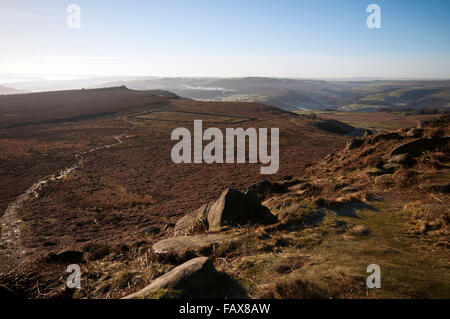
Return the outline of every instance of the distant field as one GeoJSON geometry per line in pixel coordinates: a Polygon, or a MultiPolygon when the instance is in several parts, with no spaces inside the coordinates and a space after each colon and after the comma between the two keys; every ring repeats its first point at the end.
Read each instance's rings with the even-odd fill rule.
{"type": "Polygon", "coordinates": [[[394,112],[390,113],[384,112],[350,112],[328,111],[294,111],[298,114],[316,114],[327,119],[335,119],[356,127],[381,131],[395,129],[403,127],[414,127],[419,120],[424,120],[433,118],[440,115],[407,115],[403,112],[394,112]]]}
{"type": "Polygon", "coordinates": [[[156,111],[137,115],[133,118],[138,119],[151,120],[162,121],[185,122],[191,123],[195,120],[202,120],[206,123],[240,123],[249,120],[249,118],[241,117],[236,117],[223,115],[202,113],[190,112],[182,112],[156,111]]]}

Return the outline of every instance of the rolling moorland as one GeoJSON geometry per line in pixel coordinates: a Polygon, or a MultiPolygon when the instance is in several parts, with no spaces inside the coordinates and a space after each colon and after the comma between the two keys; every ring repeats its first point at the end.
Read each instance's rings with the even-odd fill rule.
{"type": "MultiPolygon", "coordinates": [[[[258,103],[189,100],[164,90],[135,91],[122,87],[0,96],[0,156],[1,210],[0,282],[16,295],[32,298],[186,298],[194,297],[309,298],[448,298],[450,290],[448,267],[449,118],[434,119],[434,115],[400,116],[381,132],[374,131],[388,114],[374,113],[372,131],[359,129],[345,118],[332,117],[327,114],[296,114],[258,103]],[[192,129],[194,117],[213,127],[280,127],[280,171],[275,175],[261,177],[258,164],[174,164],[171,160],[171,131],[179,126],[192,129]],[[366,290],[366,266],[374,262],[382,267],[382,289],[366,290]],[[66,289],[66,266],[77,262],[82,268],[82,289],[66,289]],[[180,279],[180,268],[185,275],[180,279]]],[[[367,122],[365,117],[356,121],[367,122]]]]}
{"type": "Polygon", "coordinates": [[[291,79],[256,77],[234,78],[160,78],[156,77],[116,78],[97,77],[84,79],[60,81],[33,80],[3,84],[27,92],[71,89],[111,87],[126,85],[129,89],[144,90],[160,89],[171,91],[182,97],[209,101],[254,102],[263,103],[287,110],[328,110],[373,112],[381,109],[400,110],[408,109],[413,111],[419,109],[427,109],[447,111],[450,105],[450,80],[375,80],[369,79],[331,80],[291,79]]]}
{"type": "Polygon", "coordinates": [[[401,81],[397,80],[353,81],[330,81],[249,77],[251,78],[219,79],[155,79],[118,82],[131,88],[138,89],[160,88],[172,91],[181,96],[197,99],[217,101],[230,101],[261,102],[287,110],[303,109],[310,110],[336,109],[344,111],[373,111],[385,108],[393,109],[418,108],[446,108],[450,106],[450,81],[401,81]]]}

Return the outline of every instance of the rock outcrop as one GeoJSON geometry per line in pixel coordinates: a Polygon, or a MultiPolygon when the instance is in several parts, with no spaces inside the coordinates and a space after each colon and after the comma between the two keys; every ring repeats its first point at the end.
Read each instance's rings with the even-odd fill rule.
{"type": "Polygon", "coordinates": [[[175,236],[183,236],[197,234],[202,232],[219,230],[223,226],[227,226],[242,225],[251,223],[260,224],[268,224],[276,222],[277,218],[268,211],[270,210],[262,205],[258,196],[257,190],[248,190],[246,194],[234,189],[226,189],[216,201],[205,205],[196,210],[190,212],[179,220],[175,226],[175,236]]]}
{"type": "Polygon", "coordinates": [[[447,147],[450,142],[450,137],[443,137],[441,138],[429,138],[431,139],[423,138],[417,139],[412,141],[401,144],[396,147],[391,151],[390,156],[398,155],[403,154],[407,154],[412,157],[416,157],[420,156],[423,152],[428,151],[434,151],[440,148],[447,147]]]}
{"type": "Polygon", "coordinates": [[[226,189],[217,201],[211,205],[207,215],[209,230],[217,230],[226,225],[235,225],[252,223],[261,224],[268,224],[276,222],[277,218],[271,214],[269,210],[261,204],[257,196],[253,191],[246,194],[234,189],[226,189]]]}
{"type": "Polygon", "coordinates": [[[259,182],[248,187],[245,192],[246,193],[252,192],[255,193],[260,200],[264,200],[271,194],[272,190],[272,183],[267,180],[263,180],[259,182]]]}
{"type": "Polygon", "coordinates": [[[156,253],[177,253],[182,252],[188,250],[196,251],[201,249],[227,240],[224,234],[218,233],[212,233],[210,234],[205,234],[194,236],[180,236],[168,238],[158,242],[152,246],[152,250],[156,253]]]}
{"type": "Polygon", "coordinates": [[[214,283],[218,279],[219,275],[212,262],[208,257],[199,257],[190,260],[177,267],[155,280],[149,285],[141,290],[126,297],[123,299],[147,298],[153,292],[154,292],[160,289],[169,289],[189,291],[193,289],[197,290],[204,289],[214,283]]]}

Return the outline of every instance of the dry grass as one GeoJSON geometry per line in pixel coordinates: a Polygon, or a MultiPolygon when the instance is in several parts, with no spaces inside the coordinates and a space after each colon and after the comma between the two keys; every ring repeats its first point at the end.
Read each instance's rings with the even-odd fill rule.
{"type": "Polygon", "coordinates": [[[413,202],[413,203],[405,205],[404,209],[407,211],[412,212],[410,219],[410,223],[412,224],[412,231],[415,233],[422,234],[437,235],[448,236],[450,233],[450,212],[448,209],[448,205],[442,204],[424,204],[420,202],[413,202]]]}

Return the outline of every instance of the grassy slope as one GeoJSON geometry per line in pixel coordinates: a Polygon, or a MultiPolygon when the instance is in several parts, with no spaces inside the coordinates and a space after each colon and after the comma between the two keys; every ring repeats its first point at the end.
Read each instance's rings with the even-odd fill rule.
{"type": "Polygon", "coordinates": [[[298,114],[305,114],[307,115],[316,114],[324,118],[338,120],[358,128],[362,128],[379,131],[383,131],[396,129],[404,127],[412,127],[416,125],[417,121],[430,119],[435,117],[438,115],[406,115],[405,112],[393,112],[389,113],[385,112],[361,112],[355,113],[351,112],[329,111],[316,111],[312,112],[308,111],[294,111],[298,114]]]}
{"type": "Polygon", "coordinates": [[[391,202],[380,202],[373,205],[376,210],[356,209],[357,217],[341,216],[329,211],[323,221],[314,226],[295,231],[283,231],[271,233],[269,238],[261,239],[265,236],[251,235],[247,236],[237,250],[230,252],[231,258],[225,262],[219,261],[220,269],[236,275],[238,280],[247,290],[251,297],[290,298],[309,298],[313,297],[354,298],[364,297],[375,298],[441,298],[450,296],[450,278],[446,272],[446,248],[433,246],[429,239],[410,235],[406,233],[408,227],[405,223],[411,213],[403,210],[400,204],[391,202]],[[382,289],[365,289],[365,282],[368,275],[366,271],[367,266],[374,263],[381,266],[382,289]],[[371,230],[370,236],[360,236],[345,232],[335,226],[337,221],[353,224],[363,224],[371,230]],[[311,288],[305,291],[299,285],[285,289],[297,279],[311,288]],[[268,253],[263,250],[273,250],[268,253]]]}

